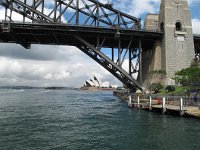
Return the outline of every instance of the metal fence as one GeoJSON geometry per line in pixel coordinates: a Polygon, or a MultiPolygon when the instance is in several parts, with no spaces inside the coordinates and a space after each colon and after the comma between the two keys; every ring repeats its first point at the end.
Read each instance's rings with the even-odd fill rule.
{"type": "Polygon", "coordinates": [[[157,100],[161,102],[162,102],[163,97],[165,97],[166,101],[166,104],[178,105],[176,106],[180,105],[180,100],[182,97],[184,106],[200,106],[200,93],[197,94],[195,98],[192,93],[189,94],[180,94],[176,95],[172,94],[165,94],[163,95],[159,94],[143,95],[140,96],[141,99],[149,99],[150,95],[152,98],[152,99],[157,100]]]}

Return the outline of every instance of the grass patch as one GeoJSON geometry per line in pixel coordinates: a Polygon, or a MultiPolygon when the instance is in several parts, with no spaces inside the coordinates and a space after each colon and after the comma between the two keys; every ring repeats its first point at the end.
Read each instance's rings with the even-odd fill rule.
{"type": "Polygon", "coordinates": [[[169,92],[168,92],[164,89],[159,92],[158,94],[172,94],[176,95],[185,94],[185,87],[177,86],[176,86],[175,91],[169,92]]]}

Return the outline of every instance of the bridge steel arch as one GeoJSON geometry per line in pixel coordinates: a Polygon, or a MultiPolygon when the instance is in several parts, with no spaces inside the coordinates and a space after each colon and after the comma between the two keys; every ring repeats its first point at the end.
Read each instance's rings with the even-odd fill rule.
{"type": "Polygon", "coordinates": [[[5,8],[5,19],[0,23],[1,27],[0,32],[0,42],[9,43],[17,43],[26,48],[30,48],[32,44],[66,45],[76,46],[83,52],[93,59],[110,72],[130,89],[134,89],[138,88],[142,90],[145,89],[138,80],[134,78],[134,74],[139,74],[140,79],[142,79],[141,74],[141,51],[154,46],[155,41],[162,39],[162,32],[146,31],[141,30],[140,19],[128,15],[115,9],[109,4],[103,4],[95,0],[52,0],[52,5],[47,12],[45,9],[46,0],[32,0],[31,2],[27,0],[0,0],[0,5],[5,8]],[[20,22],[16,22],[13,17],[13,13],[22,14],[22,19],[20,22]],[[128,68],[124,68],[124,64],[128,62],[128,68]]]}

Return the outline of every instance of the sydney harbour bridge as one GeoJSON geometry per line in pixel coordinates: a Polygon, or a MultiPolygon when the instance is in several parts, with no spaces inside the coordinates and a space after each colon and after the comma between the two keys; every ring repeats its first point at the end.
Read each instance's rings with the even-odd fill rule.
{"type": "MultiPolygon", "coordinates": [[[[116,9],[110,4],[103,4],[95,0],[50,0],[40,0],[0,0],[0,7],[5,10],[5,16],[4,20],[0,21],[0,43],[16,43],[22,45],[25,49],[30,49],[32,44],[63,45],[68,45],[77,47],[79,49],[97,62],[111,73],[130,89],[138,88],[142,90],[143,89],[142,80],[142,52],[153,48],[155,42],[162,40],[164,32],[162,31],[150,31],[142,29],[141,19],[129,15],[116,9]],[[128,70],[123,67],[128,59],[128,70]],[[15,16],[16,14],[22,17],[16,21],[15,16]],[[137,79],[134,78],[135,74],[139,75],[137,79]]],[[[200,55],[200,36],[194,35],[195,54],[200,55]]]]}

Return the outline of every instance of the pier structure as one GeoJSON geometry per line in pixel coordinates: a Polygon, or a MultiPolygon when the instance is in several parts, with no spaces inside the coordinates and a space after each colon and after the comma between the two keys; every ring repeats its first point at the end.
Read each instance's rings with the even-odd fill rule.
{"type": "Polygon", "coordinates": [[[200,119],[200,105],[196,105],[188,103],[186,103],[186,99],[185,99],[181,97],[177,100],[176,101],[176,102],[173,100],[170,101],[166,100],[166,97],[161,98],[163,99],[157,98],[152,98],[152,96],[150,95],[146,98],[138,97],[136,94],[132,95],[131,105],[130,102],[130,98],[129,100],[127,96],[128,96],[127,91],[120,91],[117,90],[113,91],[113,94],[118,97],[122,100],[128,102],[129,109],[130,108],[134,108],[138,110],[144,110],[152,112],[156,112],[161,114],[164,115],[168,114],[173,115],[184,117],[191,117],[200,119]],[[185,105],[184,103],[185,100],[185,105]]]}
{"type": "Polygon", "coordinates": [[[198,106],[183,106],[181,102],[183,100],[181,97],[180,101],[180,105],[176,105],[166,104],[165,108],[164,109],[162,105],[152,105],[152,110],[150,111],[157,112],[162,112],[162,114],[167,114],[184,116],[188,117],[189,115],[190,117],[199,118],[200,120],[200,110],[198,106]]]}

